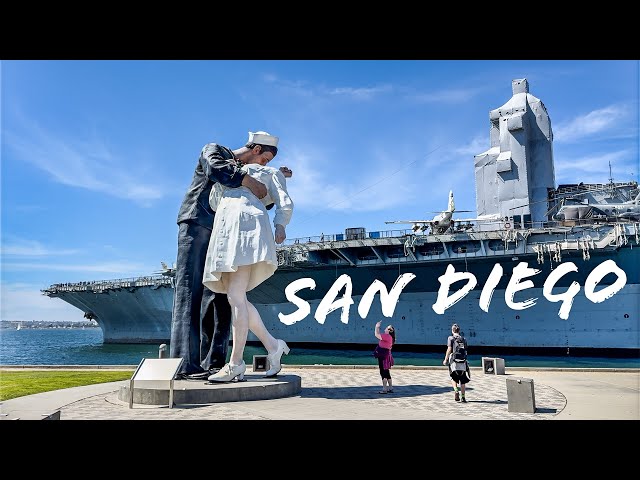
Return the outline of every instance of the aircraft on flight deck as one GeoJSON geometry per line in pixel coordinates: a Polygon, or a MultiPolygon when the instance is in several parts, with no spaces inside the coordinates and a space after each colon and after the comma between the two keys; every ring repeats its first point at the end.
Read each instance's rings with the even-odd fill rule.
{"type": "MultiPolygon", "coordinates": [[[[429,228],[431,234],[442,234],[452,230],[455,223],[466,222],[470,222],[478,219],[453,219],[452,217],[454,212],[470,212],[467,210],[456,210],[453,193],[451,190],[449,194],[448,208],[445,210],[440,212],[430,220],[410,220],[388,221],[384,223],[391,224],[413,224],[412,228],[414,232],[422,231],[423,232],[429,228]]],[[[471,228],[470,223],[468,228],[471,228]]]]}

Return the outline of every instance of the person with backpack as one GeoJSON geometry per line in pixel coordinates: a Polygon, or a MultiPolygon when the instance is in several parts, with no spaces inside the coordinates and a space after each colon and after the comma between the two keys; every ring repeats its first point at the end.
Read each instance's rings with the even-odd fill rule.
{"type": "Polygon", "coordinates": [[[452,335],[448,337],[447,344],[447,350],[443,361],[443,365],[448,365],[449,373],[454,391],[454,397],[456,402],[460,401],[466,404],[465,391],[465,386],[470,380],[470,372],[467,357],[467,342],[464,336],[461,334],[459,325],[455,323],[451,327],[452,335]]]}

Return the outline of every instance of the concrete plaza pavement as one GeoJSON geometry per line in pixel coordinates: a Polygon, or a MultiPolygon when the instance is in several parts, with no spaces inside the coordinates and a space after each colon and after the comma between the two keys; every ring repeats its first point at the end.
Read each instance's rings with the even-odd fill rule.
{"type": "MultiPolygon", "coordinates": [[[[136,405],[130,410],[128,403],[118,399],[120,387],[128,384],[128,380],[66,389],[20,397],[0,403],[0,419],[122,420],[384,420],[640,420],[640,369],[507,368],[504,375],[487,375],[478,367],[473,367],[471,381],[467,386],[467,404],[455,402],[446,367],[395,366],[392,370],[394,394],[380,394],[381,383],[377,367],[316,365],[310,366],[283,365],[282,376],[300,376],[302,389],[299,395],[275,399],[189,405],[136,405]],[[506,379],[518,377],[533,379],[536,413],[509,412],[506,379]]],[[[193,381],[176,381],[174,388],[179,389],[193,381]]],[[[45,367],[19,367],[1,366],[2,369],[32,368],[40,369],[45,367]]],[[[134,369],[136,366],[120,366],[113,369],[134,369]]],[[[75,367],[60,366],[47,368],[70,369],[75,367]]],[[[248,369],[248,375],[261,375],[248,369]]],[[[92,369],[91,365],[74,368],[92,369]]],[[[101,370],[109,367],[92,367],[101,370]]]]}

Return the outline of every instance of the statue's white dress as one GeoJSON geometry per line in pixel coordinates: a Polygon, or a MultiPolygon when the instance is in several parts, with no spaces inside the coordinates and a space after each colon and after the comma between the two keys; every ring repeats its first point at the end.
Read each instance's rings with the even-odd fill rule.
{"type": "Polygon", "coordinates": [[[251,176],[265,185],[268,192],[265,198],[259,200],[247,187],[229,188],[217,183],[212,188],[209,201],[212,209],[216,212],[205,262],[203,284],[212,291],[220,293],[227,293],[227,288],[221,280],[222,272],[236,272],[238,266],[253,265],[247,290],[253,289],[273,274],[277,268],[277,260],[276,247],[273,230],[270,224],[268,212],[265,206],[275,202],[274,225],[279,224],[285,226],[290,222],[293,210],[293,203],[287,192],[286,179],[280,170],[272,167],[255,164],[249,164],[242,167],[251,176]]]}

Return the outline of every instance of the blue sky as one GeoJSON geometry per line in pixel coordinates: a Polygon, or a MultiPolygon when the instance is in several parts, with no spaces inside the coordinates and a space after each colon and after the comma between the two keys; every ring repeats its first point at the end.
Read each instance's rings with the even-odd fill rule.
{"type": "Polygon", "coordinates": [[[39,291],[54,283],[133,277],[158,272],[161,262],[175,263],[177,234],[176,215],[203,145],[212,141],[236,149],[245,144],[249,131],[265,130],[280,137],[279,152],[271,166],[287,165],[295,172],[288,185],[296,210],[287,231],[288,238],[340,233],[351,227],[364,227],[369,231],[393,229],[384,221],[434,217],[434,212],[446,209],[449,190],[453,190],[457,209],[475,211],[474,156],[489,148],[489,111],[504,104],[511,96],[511,79],[528,78],[531,93],[546,105],[553,129],[556,183],[608,182],[610,161],[614,181],[638,181],[639,107],[639,61],[374,60],[140,61],[47,61],[1,61],[1,320],[81,321],[82,313],[61,300],[44,297],[39,291]]]}

